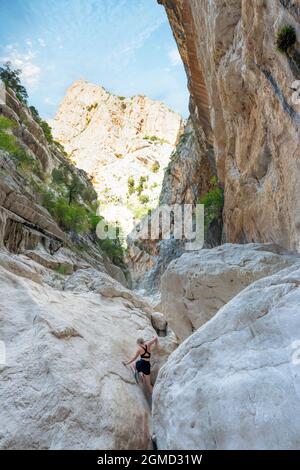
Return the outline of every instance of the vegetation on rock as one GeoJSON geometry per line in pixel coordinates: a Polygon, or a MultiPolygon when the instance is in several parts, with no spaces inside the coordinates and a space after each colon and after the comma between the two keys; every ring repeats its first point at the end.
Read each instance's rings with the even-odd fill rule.
{"type": "Polygon", "coordinates": [[[276,48],[279,52],[283,53],[287,53],[290,48],[296,43],[297,39],[296,32],[294,27],[290,25],[286,25],[279,29],[277,33],[276,40],[276,48]]]}
{"type": "Polygon", "coordinates": [[[224,204],[224,194],[222,189],[218,186],[218,182],[216,177],[212,177],[210,181],[212,189],[205,194],[201,197],[199,203],[204,204],[205,224],[205,230],[207,230],[209,226],[212,222],[220,217],[224,204]]]}
{"type": "MultiPolygon", "coordinates": [[[[97,214],[98,205],[96,192],[86,174],[76,169],[68,158],[64,163],[61,157],[68,157],[62,145],[53,139],[52,130],[48,123],[41,118],[38,111],[34,106],[28,107],[32,117],[42,130],[49,145],[50,152],[55,148],[61,155],[59,159],[60,165],[53,168],[51,174],[42,168],[41,162],[29,148],[18,137],[18,129],[21,124],[0,114],[0,149],[7,152],[17,171],[24,179],[27,188],[38,203],[47,209],[60,228],[75,235],[91,235],[93,240],[114,263],[122,267],[124,266],[123,249],[118,236],[116,240],[97,240],[95,230],[102,217],[97,214]]],[[[12,89],[22,104],[27,106],[28,95],[26,89],[22,86],[20,78],[21,70],[13,69],[9,62],[0,68],[0,77],[8,88],[12,89]]],[[[65,266],[61,265],[57,270],[60,274],[66,274],[65,266]]],[[[28,125],[27,120],[21,118],[21,123],[26,129],[28,125]]],[[[98,102],[89,107],[90,111],[97,108],[98,102]]]]}
{"type": "Polygon", "coordinates": [[[41,166],[40,162],[35,159],[30,155],[26,151],[19,143],[16,137],[12,133],[13,130],[18,127],[17,122],[6,117],[1,115],[0,118],[0,149],[4,150],[10,154],[15,162],[17,167],[24,172],[30,170],[34,173],[40,175],[41,173],[41,166]]]}
{"type": "Polygon", "coordinates": [[[27,104],[28,94],[25,88],[21,83],[20,75],[23,72],[19,69],[13,69],[11,62],[7,61],[0,69],[0,78],[4,83],[8,87],[12,89],[15,93],[17,97],[22,103],[27,104]]]}
{"type": "Polygon", "coordinates": [[[157,173],[158,172],[160,168],[160,164],[158,162],[154,162],[152,166],[151,165],[151,170],[153,173],[157,173]]]}

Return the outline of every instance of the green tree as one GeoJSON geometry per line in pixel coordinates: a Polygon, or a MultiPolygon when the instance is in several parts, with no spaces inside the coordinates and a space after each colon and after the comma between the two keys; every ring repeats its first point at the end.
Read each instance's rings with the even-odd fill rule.
{"type": "Polygon", "coordinates": [[[156,163],[155,161],[151,167],[151,171],[154,173],[157,173],[159,171],[160,167],[159,161],[158,163],[156,160],[156,163]]]}
{"type": "Polygon", "coordinates": [[[211,177],[210,183],[213,188],[200,198],[200,203],[204,205],[205,223],[205,227],[206,231],[212,221],[216,219],[221,215],[224,204],[224,194],[222,189],[218,186],[218,182],[216,177],[211,177]]]}
{"type": "Polygon", "coordinates": [[[34,106],[30,106],[29,108],[31,112],[32,116],[37,123],[39,124],[42,129],[46,139],[48,142],[48,143],[52,144],[54,141],[52,133],[52,130],[48,123],[42,119],[41,118],[38,111],[34,106]]]}
{"type": "Polygon", "coordinates": [[[28,94],[25,87],[21,83],[20,75],[23,72],[19,69],[13,69],[11,62],[7,61],[4,65],[0,67],[0,77],[6,86],[12,89],[15,93],[18,99],[25,104],[27,104],[28,94]]]}
{"type": "Polygon", "coordinates": [[[37,109],[33,106],[30,106],[29,109],[31,111],[32,117],[33,117],[35,121],[39,122],[41,119],[39,115],[39,113],[37,109]]]}
{"type": "Polygon", "coordinates": [[[84,201],[89,204],[93,204],[97,199],[97,194],[93,187],[85,187],[82,191],[81,195],[84,201]]]}
{"type": "Polygon", "coordinates": [[[96,193],[90,191],[90,194],[86,193],[86,187],[81,181],[79,177],[75,174],[71,173],[67,165],[62,165],[57,169],[53,169],[52,174],[52,178],[53,182],[57,185],[64,185],[67,191],[67,197],[69,206],[74,202],[78,202],[79,196],[81,196],[84,200],[84,196],[87,198],[92,198],[95,200],[96,193]]]}
{"type": "Polygon", "coordinates": [[[64,184],[65,184],[66,180],[66,176],[64,171],[60,168],[61,169],[54,168],[52,171],[52,179],[54,183],[59,185],[64,184]]]}
{"type": "Polygon", "coordinates": [[[42,120],[41,120],[39,124],[40,124],[41,128],[42,128],[46,139],[50,144],[54,142],[54,140],[52,134],[52,130],[48,123],[46,121],[42,120]]]}
{"type": "Polygon", "coordinates": [[[133,176],[130,176],[128,179],[128,191],[129,195],[132,195],[135,191],[135,181],[133,176]]]}
{"type": "Polygon", "coordinates": [[[68,189],[68,195],[69,205],[73,202],[78,200],[78,198],[84,190],[85,188],[84,184],[81,181],[77,175],[73,175],[70,180],[70,181],[66,183],[66,185],[68,189]]]}

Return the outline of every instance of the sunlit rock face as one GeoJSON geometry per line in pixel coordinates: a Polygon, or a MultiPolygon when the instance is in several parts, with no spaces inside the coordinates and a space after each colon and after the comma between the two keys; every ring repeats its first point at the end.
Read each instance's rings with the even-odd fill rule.
{"type": "Polygon", "coordinates": [[[299,64],[297,60],[298,42],[290,55],[279,53],[275,46],[276,35],[282,26],[292,24],[300,41],[300,25],[299,2],[279,0],[256,1],[240,0],[221,1],[217,0],[158,0],[165,6],[174,35],[186,69],[192,101],[191,112],[196,129],[205,133],[211,161],[225,190],[224,229],[226,240],[230,242],[275,242],[288,248],[299,250],[300,233],[299,228],[299,179],[300,142],[299,138],[300,108],[293,103],[291,87],[294,81],[300,78],[299,64]]]}
{"type": "Polygon", "coordinates": [[[170,357],[167,363],[160,371],[154,392],[153,402],[154,426],[159,449],[299,449],[300,443],[300,400],[299,332],[300,272],[298,264],[253,283],[220,309],[215,317],[189,337],[170,357]]]}
{"type": "MultiPolygon", "coordinates": [[[[121,204],[128,208],[136,219],[140,219],[141,215],[147,213],[147,208],[156,206],[158,201],[165,169],[169,162],[170,156],[183,130],[183,119],[160,102],[151,100],[144,96],[136,96],[129,98],[113,95],[100,86],[95,85],[82,81],[77,81],[68,90],[55,118],[51,123],[55,138],[64,145],[66,150],[79,167],[87,171],[93,178],[100,200],[104,204],[116,205],[121,204]]],[[[124,227],[125,232],[129,233],[132,227],[124,227]]]]}
{"type": "Polygon", "coordinates": [[[4,147],[0,148],[0,250],[6,250],[11,253],[22,254],[26,257],[53,271],[63,269],[66,274],[70,274],[80,268],[93,267],[109,274],[125,285],[127,281],[124,274],[120,268],[112,264],[110,260],[100,248],[95,236],[92,232],[84,232],[79,235],[66,230],[63,225],[58,225],[57,221],[45,207],[43,196],[46,192],[52,191],[50,184],[52,171],[64,168],[69,178],[74,177],[78,178],[82,187],[86,191],[95,195],[91,181],[86,172],[73,165],[62,150],[53,143],[48,142],[42,129],[27,106],[18,100],[13,90],[7,89],[4,94],[4,103],[0,103],[0,117],[11,122],[11,127],[7,130],[9,138],[14,138],[18,146],[25,151],[31,160],[31,166],[26,169],[18,164],[13,153],[4,147]],[[82,249],[78,249],[79,244],[82,249]]]}
{"type": "MultiPolygon", "coordinates": [[[[204,133],[196,135],[195,129],[192,120],[188,119],[175,150],[172,154],[164,175],[159,202],[159,206],[167,206],[171,207],[177,204],[194,204],[199,202],[199,198],[212,189],[212,183],[213,173],[207,157],[207,151],[204,133]]],[[[128,264],[132,273],[133,285],[149,292],[157,291],[159,287],[161,276],[170,262],[182,254],[185,250],[185,240],[174,239],[166,236],[161,240],[156,239],[150,240],[143,235],[148,232],[148,220],[144,219],[136,231],[132,232],[128,238],[128,264]]],[[[215,246],[221,243],[221,223],[218,236],[210,237],[210,244],[206,238],[206,246],[215,246]]],[[[158,226],[158,211],[151,211],[151,224],[154,228],[158,226]]]]}
{"type": "Polygon", "coordinates": [[[271,244],[225,244],[215,248],[184,253],[181,257],[171,262],[161,278],[161,310],[166,316],[171,327],[178,337],[182,341],[213,317],[219,309],[241,291],[256,280],[278,271],[300,260],[300,258],[271,244]]]}

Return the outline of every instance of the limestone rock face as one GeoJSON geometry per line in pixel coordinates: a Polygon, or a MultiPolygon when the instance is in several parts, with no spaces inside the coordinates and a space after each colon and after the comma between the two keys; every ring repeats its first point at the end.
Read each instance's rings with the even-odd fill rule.
{"type": "Polygon", "coordinates": [[[160,198],[160,204],[165,204],[169,205],[176,204],[193,204],[204,194],[211,189],[209,182],[213,175],[207,156],[205,145],[205,137],[202,132],[201,141],[197,135],[191,117],[187,123],[175,150],[172,155],[169,165],[165,173],[160,198]]]}
{"type": "MultiPolygon", "coordinates": [[[[37,263],[25,264],[23,255],[4,255],[0,256],[0,282],[2,295],[0,301],[0,337],[6,347],[6,364],[0,364],[0,395],[5,398],[5,406],[1,406],[0,415],[1,426],[0,449],[151,449],[151,412],[141,386],[136,384],[129,369],[124,367],[121,361],[133,355],[137,337],[142,336],[148,339],[156,333],[151,324],[151,308],[143,301],[124,289],[122,285],[105,274],[97,271],[78,271],[59,289],[52,288],[43,281],[46,268],[37,268],[37,263]]],[[[154,353],[154,375],[177,345],[174,336],[170,331],[160,339],[154,353]]]]}
{"type": "Polygon", "coordinates": [[[48,185],[52,178],[52,171],[64,168],[69,177],[76,177],[84,191],[96,196],[91,182],[87,174],[73,165],[62,150],[56,145],[47,141],[43,131],[29,108],[18,100],[11,89],[7,89],[5,93],[5,102],[0,104],[0,118],[10,120],[9,128],[5,131],[8,138],[12,138],[20,151],[26,152],[26,159],[31,159],[30,167],[22,166],[15,156],[4,147],[0,149],[0,249],[7,249],[10,253],[21,254],[37,262],[42,266],[55,270],[61,270],[69,274],[81,268],[93,267],[105,272],[127,285],[124,273],[119,267],[112,264],[110,260],[100,248],[95,235],[91,230],[80,235],[66,230],[56,222],[47,209],[43,205],[43,194],[56,194],[54,189],[48,185]]]}
{"type": "MultiPolygon", "coordinates": [[[[196,204],[202,196],[213,188],[212,180],[213,174],[208,158],[204,134],[197,136],[191,118],[186,125],[175,150],[172,154],[164,175],[159,202],[160,206],[171,206],[177,204],[196,204]]],[[[161,276],[170,262],[181,255],[185,250],[185,240],[179,240],[172,238],[167,238],[163,240],[144,240],[145,229],[148,230],[148,220],[144,219],[135,230],[131,232],[127,240],[129,249],[127,259],[132,275],[133,286],[144,290],[149,293],[159,290],[161,276]]],[[[207,231],[205,246],[210,247],[221,244],[222,224],[221,215],[215,219],[207,231]]],[[[151,224],[155,219],[155,210],[151,215],[151,224]]]]}
{"type": "Polygon", "coordinates": [[[220,308],[246,287],[258,279],[276,272],[294,263],[298,258],[273,245],[254,244],[240,245],[227,244],[211,249],[205,249],[195,252],[187,252],[177,259],[171,262],[162,277],[161,282],[161,310],[165,315],[171,327],[181,341],[213,317],[220,308]]]}
{"type": "Polygon", "coordinates": [[[299,335],[300,321],[299,311],[300,295],[300,269],[298,264],[255,282],[230,301],[206,324],[185,341],[171,356],[159,374],[154,393],[154,429],[159,449],[299,449],[300,443],[300,401],[299,335]]]}
{"type": "MultiPolygon", "coordinates": [[[[61,142],[78,167],[83,169],[92,176],[101,201],[105,204],[119,204],[126,205],[130,210],[134,207],[133,214],[139,219],[142,212],[148,207],[155,207],[158,201],[165,168],[168,164],[172,152],[183,129],[183,119],[160,102],[151,100],[144,96],[135,96],[131,98],[119,97],[111,94],[101,87],[81,80],[74,83],[68,90],[55,118],[51,123],[55,138],[61,142]],[[145,180],[139,188],[141,178],[145,180]],[[130,177],[131,185],[127,182],[130,177]]],[[[123,229],[127,235],[132,227],[126,229],[124,224],[123,229]]],[[[119,217],[121,221],[125,219],[123,210],[119,217]]],[[[108,221],[110,212],[103,213],[108,221]]]]}
{"type": "Polygon", "coordinates": [[[299,251],[300,234],[299,225],[300,204],[299,191],[299,167],[300,149],[299,136],[300,114],[299,105],[293,103],[291,86],[300,76],[299,61],[300,19],[298,2],[278,0],[266,1],[231,0],[226,2],[217,0],[158,0],[165,6],[176,41],[187,72],[188,82],[192,100],[191,112],[196,131],[206,135],[206,148],[211,149],[209,160],[224,187],[225,195],[224,220],[224,230],[227,242],[274,242],[287,248],[299,251]],[[280,54],[275,47],[276,33],[284,25],[291,25],[295,28],[298,41],[289,54],[280,54]]]}

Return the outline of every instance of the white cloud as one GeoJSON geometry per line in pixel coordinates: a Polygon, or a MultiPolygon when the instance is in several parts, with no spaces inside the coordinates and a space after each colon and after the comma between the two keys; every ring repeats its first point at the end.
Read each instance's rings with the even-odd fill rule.
{"type": "Polygon", "coordinates": [[[147,39],[165,22],[165,18],[160,18],[155,21],[146,27],[142,29],[138,29],[134,35],[130,35],[126,43],[122,42],[119,44],[117,44],[115,50],[106,57],[106,61],[108,62],[110,66],[114,67],[116,70],[128,65],[130,61],[134,56],[135,52],[139,49],[142,48],[147,39]]]}
{"type": "Polygon", "coordinates": [[[172,66],[176,66],[181,64],[182,62],[180,55],[177,48],[173,48],[175,49],[170,50],[168,54],[170,61],[172,66]]]}
{"type": "Polygon", "coordinates": [[[33,62],[37,54],[32,50],[31,46],[32,44],[31,40],[27,40],[27,44],[28,48],[25,52],[19,52],[17,44],[9,44],[4,47],[4,55],[0,59],[3,62],[11,62],[13,66],[21,69],[22,71],[21,78],[25,86],[28,85],[32,86],[37,84],[40,80],[41,70],[39,66],[33,62]]]}
{"type": "Polygon", "coordinates": [[[22,75],[24,82],[30,85],[33,85],[38,83],[40,79],[40,75],[41,71],[40,67],[37,66],[32,63],[28,63],[23,65],[22,70],[22,75]]]}
{"type": "Polygon", "coordinates": [[[44,47],[42,48],[46,47],[46,46],[45,42],[43,38],[38,38],[38,41],[41,47],[44,47]]]}
{"type": "Polygon", "coordinates": [[[50,106],[56,106],[56,104],[50,97],[46,97],[44,100],[44,103],[50,106]]]}

